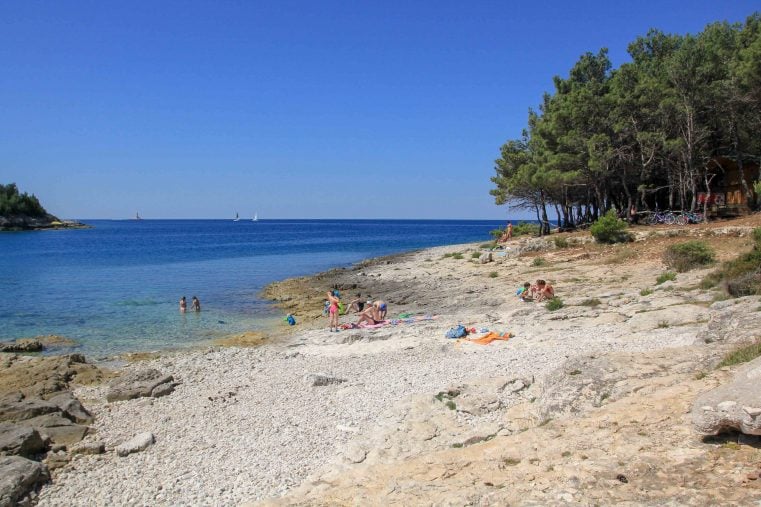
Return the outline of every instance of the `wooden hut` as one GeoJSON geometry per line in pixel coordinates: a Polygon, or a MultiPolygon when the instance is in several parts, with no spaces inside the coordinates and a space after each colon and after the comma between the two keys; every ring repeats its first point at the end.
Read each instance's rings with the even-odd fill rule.
{"type": "Polygon", "coordinates": [[[710,196],[705,192],[698,193],[698,203],[701,209],[708,198],[708,211],[710,216],[737,216],[749,214],[752,210],[757,198],[753,189],[753,184],[759,176],[759,164],[745,161],[741,172],[736,161],[726,158],[715,158],[714,176],[711,182],[711,191],[710,196]],[[747,197],[742,181],[743,175],[751,194],[751,199],[747,197]]]}

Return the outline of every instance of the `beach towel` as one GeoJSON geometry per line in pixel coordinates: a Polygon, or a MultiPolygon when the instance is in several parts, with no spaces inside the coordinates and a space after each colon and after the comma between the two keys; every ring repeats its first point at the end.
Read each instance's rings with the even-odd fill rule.
{"type": "Polygon", "coordinates": [[[500,340],[505,341],[509,340],[513,335],[509,332],[505,333],[502,335],[492,331],[480,337],[468,338],[462,338],[457,341],[460,342],[466,342],[478,344],[483,345],[487,345],[496,340],[500,340]]]}

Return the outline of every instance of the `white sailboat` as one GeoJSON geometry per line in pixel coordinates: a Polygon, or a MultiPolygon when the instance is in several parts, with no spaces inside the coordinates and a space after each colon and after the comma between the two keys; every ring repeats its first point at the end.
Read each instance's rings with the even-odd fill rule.
{"type": "Polygon", "coordinates": [[[258,215],[259,214],[255,213],[254,214],[252,221],[256,222],[257,220],[258,222],[258,215]]]}
{"type": "Polygon", "coordinates": [[[141,220],[141,218],[139,214],[139,212],[136,212],[135,220],[141,220]]]}
{"type": "Polygon", "coordinates": [[[239,214],[236,212],[234,221],[240,221],[239,214]]]}

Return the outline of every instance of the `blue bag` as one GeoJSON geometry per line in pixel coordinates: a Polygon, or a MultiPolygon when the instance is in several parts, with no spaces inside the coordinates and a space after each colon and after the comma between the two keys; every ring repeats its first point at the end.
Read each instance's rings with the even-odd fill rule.
{"type": "Polygon", "coordinates": [[[462,325],[458,325],[458,326],[449,330],[445,333],[446,338],[453,339],[461,338],[467,335],[467,329],[462,325]]]}

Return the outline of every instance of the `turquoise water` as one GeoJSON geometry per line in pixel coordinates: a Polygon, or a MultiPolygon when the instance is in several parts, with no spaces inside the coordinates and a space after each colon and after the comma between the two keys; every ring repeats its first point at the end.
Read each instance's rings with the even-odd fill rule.
{"type": "Polygon", "coordinates": [[[77,341],[77,350],[96,358],[122,352],[152,350],[189,346],[230,334],[262,328],[284,317],[271,305],[257,296],[266,283],[285,278],[313,273],[337,266],[346,266],[366,258],[430,246],[489,240],[489,231],[505,224],[495,221],[340,220],[267,220],[234,222],[230,220],[163,220],[119,221],[90,220],[93,229],[0,233],[0,340],[57,333],[77,341]],[[189,301],[196,294],[201,300],[203,312],[179,314],[178,301],[184,294],[189,301]]]}

